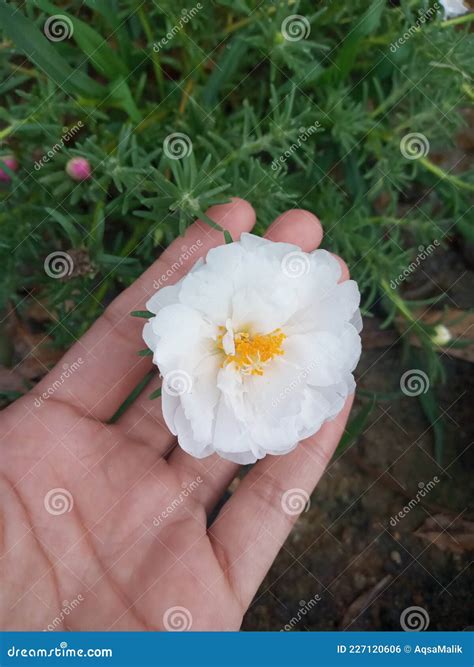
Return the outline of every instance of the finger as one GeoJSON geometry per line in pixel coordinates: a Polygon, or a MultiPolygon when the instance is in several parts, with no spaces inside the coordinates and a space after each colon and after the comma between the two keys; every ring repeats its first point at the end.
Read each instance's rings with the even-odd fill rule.
{"type": "MultiPolygon", "coordinates": [[[[231,462],[224,460],[219,455],[213,455],[203,459],[195,459],[177,446],[172,452],[168,460],[183,482],[200,476],[207,483],[200,485],[195,494],[195,498],[203,503],[208,513],[214,507],[236,474],[240,466],[231,462]]],[[[289,210],[278,217],[269,228],[265,236],[275,242],[293,243],[301,247],[303,251],[309,252],[318,247],[322,240],[323,232],[319,219],[311,213],[305,210],[289,210]]]]}
{"type": "MultiPolygon", "coordinates": [[[[156,290],[156,285],[171,285],[181,278],[194,264],[199,257],[205,255],[210,248],[224,242],[223,233],[198,220],[189,227],[184,236],[176,239],[152,266],[130,287],[118,296],[91,328],[66,354],[60,362],[36,388],[36,395],[55,385],[54,398],[72,404],[83,413],[101,420],[108,420],[151,367],[150,357],[137,357],[137,351],[144,346],[142,339],[144,320],[130,316],[131,310],[144,310],[146,301],[156,290]],[[64,369],[67,364],[70,369],[74,363],[75,370],[63,381],[64,369]]],[[[232,236],[238,237],[242,232],[251,230],[255,221],[255,213],[249,202],[235,198],[231,203],[213,207],[206,214],[222,227],[229,230],[232,236]]]]}
{"type": "Polygon", "coordinates": [[[215,551],[224,569],[224,577],[233,583],[244,608],[248,606],[288,535],[298,515],[302,510],[323,473],[337,446],[345,427],[352,403],[352,395],[347,401],[341,413],[332,421],[325,424],[317,434],[301,442],[295,450],[288,455],[276,457],[268,456],[253,467],[238,487],[236,491],[220,512],[209,532],[215,551]]]}
{"type": "Polygon", "coordinates": [[[346,263],[338,256],[333,253],[331,253],[335,258],[338,262],[341,268],[341,274],[340,278],[338,282],[340,283],[345,281],[349,279],[350,277],[350,273],[346,263]]]}

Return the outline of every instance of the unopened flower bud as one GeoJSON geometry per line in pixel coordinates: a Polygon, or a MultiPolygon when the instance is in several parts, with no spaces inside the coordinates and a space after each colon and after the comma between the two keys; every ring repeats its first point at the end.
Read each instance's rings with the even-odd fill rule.
{"type": "Polygon", "coordinates": [[[66,172],[73,180],[78,181],[88,180],[91,176],[91,169],[89,161],[85,158],[81,157],[76,157],[69,160],[66,166],[66,172]]]}
{"type": "Polygon", "coordinates": [[[2,162],[12,171],[16,172],[18,168],[18,161],[14,155],[0,156],[0,181],[8,182],[11,181],[11,176],[7,172],[7,171],[2,169],[2,162]]]}

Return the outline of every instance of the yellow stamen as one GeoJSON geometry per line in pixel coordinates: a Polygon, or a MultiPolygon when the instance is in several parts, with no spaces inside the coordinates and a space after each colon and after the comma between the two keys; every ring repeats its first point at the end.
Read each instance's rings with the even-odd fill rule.
{"type": "MultiPolygon", "coordinates": [[[[258,334],[252,335],[247,332],[241,332],[234,335],[235,353],[226,355],[223,365],[234,363],[241,374],[263,376],[265,365],[275,357],[283,355],[282,343],[286,339],[286,335],[280,329],[276,329],[272,333],[266,334],[258,334]]],[[[222,340],[225,333],[225,328],[221,327],[222,334],[218,336],[217,344],[219,349],[224,350],[222,340]]]]}

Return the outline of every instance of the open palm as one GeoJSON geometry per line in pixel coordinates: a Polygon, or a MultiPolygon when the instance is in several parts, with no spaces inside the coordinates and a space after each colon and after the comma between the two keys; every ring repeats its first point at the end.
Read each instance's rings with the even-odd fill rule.
{"type": "MultiPolygon", "coordinates": [[[[208,518],[238,470],[238,466],[214,456],[197,461],[181,450],[163,423],[159,399],[150,402],[147,395],[160,384],[158,376],[113,425],[107,422],[151,367],[150,359],[138,357],[143,322],[129,316],[131,311],[143,308],[157,281],[166,276],[167,285],[177,281],[207,250],[223,241],[223,234],[198,221],[176,240],[132,287],[125,290],[34,390],[1,413],[0,501],[0,621],[2,629],[138,630],[238,630],[246,610],[297,517],[297,511],[282,502],[283,494],[294,493],[296,502],[313,491],[338,442],[348,417],[350,399],[341,414],[285,457],[267,457],[252,468],[209,527],[208,518]]],[[[295,210],[281,215],[266,234],[275,241],[294,242],[308,252],[320,244],[322,233],[318,220],[307,211],[295,210]]],[[[235,238],[252,229],[256,218],[249,203],[236,198],[230,204],[213,207],[207,214],[235,238]]],[[[343,280],[348,272],[343,264],[343,280]]]]}

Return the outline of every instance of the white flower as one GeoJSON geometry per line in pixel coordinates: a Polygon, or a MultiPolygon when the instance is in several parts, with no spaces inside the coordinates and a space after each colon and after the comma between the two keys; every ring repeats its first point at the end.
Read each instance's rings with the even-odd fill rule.
{"type": "Polygon", "coordinates": [[[250,234],[242,234],[241,241],[211,249],[204,260],[199,260],[190,272],[175,285],[162,288],[147,303],[147,309],[155,314],[145,325],[143,336],[163,377],[162,406],[165,421],[183,449],[199,459],[216,452],[223,457],[241,464],[252,463],[268,454],[284,454],[292,450],[299,441],[317,432],[323,423],[337,416],[355,385],[352,373],[360,357],[361,347],[359,332],[362,324],[358,307],[360,299],[357,284],[351,280],[338,284],[341,273],[339,262],[326,250],[304,253],[295,245],[272,242],[250,234]]]}
{"type": "Polygon", "coordinates": [[[434,332],[431,338],[434,345],[441,346],[445,345],[451,341],[452,336],[449,330],[445,325],[440,324],[435,327],[434,332]]]}
{"type": "Polygon", "coordinates": [[[455,17],[464,14],[468,11],[468,7],[464,4],[463,0],[439,0],[444,9],[446,18],[455,17]]]}

